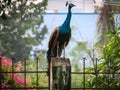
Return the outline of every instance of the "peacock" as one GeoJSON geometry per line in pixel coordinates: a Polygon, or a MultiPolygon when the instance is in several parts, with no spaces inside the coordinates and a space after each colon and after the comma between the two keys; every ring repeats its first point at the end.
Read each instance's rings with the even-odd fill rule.
{"type": "Polygon", "coordinates": [[[48,47],[47,56],[48,64],[50,64],[50,61],[51,57],[60,57],[62,53],[63,49],[64,51],[64,58],[65,56],[65,48],[68,44],[70,40],[71,36],[71,30],[70,23],[72,14],[71,9],[71,8],[75,6],[74,4],[66,2],[66,6],[68,6],[68,11],[67,16],[64,22],[61,26],[56,27],[51,35],[49,40],[48,47]]]}

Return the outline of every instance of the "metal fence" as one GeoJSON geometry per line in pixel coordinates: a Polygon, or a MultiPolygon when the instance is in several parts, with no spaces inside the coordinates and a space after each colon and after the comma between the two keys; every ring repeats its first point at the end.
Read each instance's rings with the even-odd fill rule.
{"type": "MultiPolygon", "coordinates": [[[[30,89],[35,90],[48,90],[49,88],[49,80],[48,83],[48,87],[39,87],[38,84],[38,74],[48,73],[46,72],[48,71],[39,71],[38,68],[38,58],[35,60],[36,64],[36,70],[34,71],[27,71],[26,68],[26,57],[24,60],[24,69],[25,70],[21,71],[16,72],[18,71],[14,71],[14,63],[12,63],[12,71],[3,72],[2,69],[2,64],[0,59],[0,73],[3,74],[8,74],[8,73],[12,74],[12,80],[14,81],[14,77],[13,79],[14,75],[14,73],[19,73],[24,74],[24,80],[25,80],[24,84],[24,88],[10,88],[13,90],[19,90],[17,89],[24,90],[32,90],[30,89]],[[32,87],[34,86],[28,87],[26,85],[26,76],[28,73],[33,74],[33,73],[36,74],[36,86],[32,87]]],[[[120,90],[120,88],[114,88],[116,87],[112,88],[111,88],[109,84],[110,84],[108,79],[107,84],[105,87],[106,88],[99,88],[96,86],[93,88],[87,88],[85,82],[86,84],[86,75],[95,75],[96,79],[96,83],[97,83],[97,79],[99,74],[104,75],[102,74],[110,76],[108,75],[112,74],[119,74],[120,76],[120,71],[119,73],[107,72],[96,72],[98,71],[94,72],[87,72],[85,71],[86,65],[86,60],[84,57],[83,62],[83,71],[81,72],[71,72],[72,75],[75,75],[73,74],[78,75],[82,75],[83,79],[82,83],[83,85],[82,86],[84,87],[71,87],[71,90],[120,90]]],[[[1,90],[9,90],[7,87],[5,88],[0,87],[1,90]]],[[[97,59],[96,61],[96,71],[97,69],[97,59]]]]}
{"type": "Polygon", "coordinates": [[[98,63],[98,59],[97,58],[93,59],[95,60],[95,68],[94,66],[95,70],[94,72],[87,72],[85,71],[86,65],[86,60],[88,59],[84,58],[83,59],[83,72],[73,72],[70,74],[82,75],[83,77],[83,87],[81,87],[77,88],[79,87],[71,88],[73,90],[120,90],[120,87],[112,87],[110,86],[109,75],[114,74],[120,75],[120,72],[108,72],[110,71],[106,72],[99,72],[97,71],[98,63]],[[96,83],[95,87],[89,88],[90,87],[86,87],[86,75],[94,75],[96,80],[95,83],[96,83]],[[108,77],[108,81],[107,79],[106,83],[107,81],[106,86],[102,87],[98,87],[97,85],[98,81],[97,82],[98,78],[98,75],[107,75],[108,77]]]}
{"type": "Polygon", "coordinates": [[[38,74],[45,73],[47,72],[45,71],[39,71],[38,68],[38,58],[35,60],[36,64],[36,70],[34,71],[29,71],[31,70],[27,71],[26,68],[26,57],[23,61],[24,66],[23,64],[24,70],[20,71],[14,71],[14,64],[12,61],[12,71],[2,71],[2,66],[1,57],[0,59],[0,74],[12,74],[12,78],[11,76],[12,80],[13,83],[14,81],[14,74],[17,73],[15,74],[20,73],[25,75],[23,75],[24,77],[24,82],[25,80],[24,85],[24,89],[23,87],[17,88],[12,87],[14,88],[9,87],[11,88],[8,87],[7,89],[7,87],[3,88],[1,86],[2,86],[1,83],[2,83],[1,81],[0,85],[0,90],[10,90],[8,89],[13,90],[18,90],[16,89],[23,90],[38,90],[47,89],[50,87],[39,87],[38,84],[38,74]],[[28,73],[31,74],[36,74],[36,86],[32,87],[34,86],[28,87],[26,85],[26,76],[28,73]]]}

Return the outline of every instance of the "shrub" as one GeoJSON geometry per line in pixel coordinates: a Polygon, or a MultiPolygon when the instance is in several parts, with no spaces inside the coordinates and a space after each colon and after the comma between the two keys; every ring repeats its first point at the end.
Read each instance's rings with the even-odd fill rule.
{"type": "MultiPolygon", "coordinates": [[[[16,73],[21,71],[22,63],[20,62],[16,63],[16,66],[14,67],[12,67],[13,61],[12,63],[12,59],[7,59],[9,58],[3,57],[0,53],[0,61],[1,67],[0,68],[2,72],[1,74],[0,72],[0,78],[1,88],[9,88],[6,90],[13,90],[10,88],[20,88],[24,87],[25,83],[25,79],[23,75],[20,73],[16,73]],[[13,69],[14,71],[12,74],[13,69]]],[[[26,77],[26,87],[31,87],[32,85],[30,78],[31,77],[26,77]]]]}

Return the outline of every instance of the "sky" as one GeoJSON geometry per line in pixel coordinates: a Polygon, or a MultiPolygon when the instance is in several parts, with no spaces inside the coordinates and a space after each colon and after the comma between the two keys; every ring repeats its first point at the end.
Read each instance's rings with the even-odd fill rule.
{"type": "MultiPolygon", "coordinates": [[[[67,47],[66,48],[66,57],[69,57],[71,61],[71,59],[72,59],[69,54],[69,53],[76,45],[77,44],[76,41],[83,42],[88,42],[88,48],[92,48],[94,43],[95,43],[96,38],[95,34],[96,36],[96,26],[98,18],[98,14],[95,14],[94,12],[94,8],[91,6],[87,5],[84,7],[84,10],[80,9],[80,8],[77,4],[77,8],[72,8],[72,16],[70,26],[73,27],[72,32],[72,36],[70,41],[67,47]],[[90,9],[85,8],[86,7],[87,7],[90,9]],[[75,41],[72,40],[74,39],[75,41]],[[92,7],[92,10],[91,8],[92,7]]],[[[45,15],[44,13],[44,21],[43,25],[46,25],[48,29],[48,33],[45,35],[45,39],[43,40],[42,45],[41,45],[36,48],[41,49],[47,51],[48,49],[48,44],[50,36],[53,31],[55,27],[59,26],[63,23],[66,18],[67,14],[67,10],[68,10],[64,3],[67,1],[64,0],[60,0],[65,2],[58,2],[59,4],[59,5],[54,2],[55,3],[49,2],[48,1],[47,11],[45,15]],[[63,7],[61,7],[61,4],[63,3],[63,7]]],[[[58,0],[49,0],[52,1],[56,1],[58,0]]],[[[89,64],[88,65],[91,63],[89,62],[88,62],[89,64]]],[[[71,0],[74,1],[76,0],[71,0]]]]}
{"type": "Polygon", "coordinates": [[[65,3],[68,2],[66,1],[71,2],[77,6],[75,7],[74,7],[77,11],[81,11],[83,13],[89,13],[87,12],[92,13],[93,13],[95,9],[95,6],[97,6],[101,7],[103,5],[103,1],[105,0],[48,0],[47,11],[50,12],[56,12],[60,10],[65,10],[65,3]]]}
{"type": "MultiPolygon", "coordinates": [[[[96,37],[95,38],[96,32],[96,25],[98,18],[98,14],[82,14],[78,13],[80,14],[77,13],[77,14],[73,12],[71,20],[71,24],[70,24],[72,28],[74,25],[74,29],[72,29],[72,37],[67,47],[66,48],[66,57],[67,57],[71,58],[69,59],[72,60],[72,58],[69,53],[70,53],[71,50],[75,47],[77,43],[72,40],[74,37],[74,41],[75,40],[80,42],[81,41],[85,42],[84,41],[86,42],[87,40],[88,44],[88,48],[92,48],[93,45],[95,41],[96,37]]],[[[45,40],[43,40],[43,44],[38,47],[41,49],[47,50],[48,48],[48,44],[50,36],[53,31],[55,27],[61,25],[64,21],[66,17],[66,13],[62,14],[64,13],[60,14],[45,14],[44,19],[44,24],[47,25],[48,31],[48,32],[45,36],[45,40]]],[[[86,63],[89,67],[90,66],[92,65],[90,61],[88,59],[86,63]]],[[[82,54],[84,58],[84,56],[87,54],[82,54]]],[[[81,59],[79,63],[82,63],[82,61],[81,59]]]]}
{"type": "MultiPolygon", "coordinates": [[[[47,4],[46,14],[44,16],[44,24],[47,25],[48,29],[48,34],[46,34],[46,38],[43,42],[43,46],[42,44],[41,48],[47,50],[48,47],[46,43],[48,43],[50,35],[54,29],[56,27],[62,24],[64,21],[66,17],[68,9],[67,8],[66,6],[65,8],[66,1],[71,2],[76,5],[76,6],[72,8],[72,14],[71,23],[71,27],[74,27],[74,30],[72,30],[72,38],[73,38],[77,41],[87,41],[89,43],[89,47],[91,47],[91,44],[92,46],[95,40],[96,26],[96,25],[98,17],[98,14],[94,14],[94,7],[95,3],[93,2],[94,0],[48,0],[48,6],[47,4]]],[[[71,48],[75,46],[75,43],[70,41],[70,45],[67,46],[71,48]]],[[[102,0],[95,0],[96,2],[96,4],[99,3],[97,4],[101,3],[102,0]]]]}
{"type": "MultiPolygon", "coordinates": [[[[96,25],[98,17],[98,14],[85,14],[75,13],[73,12],[71,20],[71,24],[70,26],[75,28],[72,31],[72,38],[74,38],[74,40],[79,41],[87,41],[89,44],[89,48],[92,44],[93,46],[93,44],[95,40],[96,29],[96,25]]],[[[47,44],[49,40],[49,38],[55,27],[56,27],[62,24],[64,21],[66,17],[66,13],[59,14],[59,13],[57,14],[45,14],[44,17],[44,24],[47,25],[48,31],[48,32],[45,37],[45,41],[44,39],[43,44],[41,47],[43,49],[47,50],[47,44]]],[[[71,39],[70,43],[71,44],[67,46],[70,48],[75,46],[75,42],[74,41],[73,43],[71,39]]]]}
{"type": "MultiPolygon", "coordinates": [[[[72,29],[72,37],[66,49],[66,57],[70,57],[69,54],[70,51],[76,46],[76,42],[74,41],[84,42],[88,42],[88,48],[93,48],[93,43],[94,45],[97,39],[96,34],[97,27],[97,23],[99,16],[99,15],[94,13],[95,11],[95,7],[96,5],[101,7],[102,5],[102,0],[48,0],[48,5],[46,10],[46,14],[44,16],[44,22],[43,24],[47,26],[48,30],[48,32],[45,36],[45,40],[44,38],[42,45],[38,46],[38,49],[48,50],[48,44],[50,36],[53,31],[55,27],[59,26],[63,23],[65,19],[67,14],[67,10],[69,10],[65,6],[66,1],[70,1],[76,5],[76,7],[72,8],[72,15],[71,22],[70,26],[75,28],[72,29]],[[96,1],[96,3],[92,2],[95,1],[96,1]],[[72,40],[74,39],[75,41],[72,40]]],[[[88,65],[91,63],[89,62],[86,64],[88,65]]]]}
{"type": "Polygon", "coordinates": [[[88,42],[88,46],[90,49],[93,45],[95,41],[96,37],[95,38],[96,32],[96,25],[98,18],[98,14],[95,14],[94,11],[93,0],[84,0],[86,1],[82,0],[48,0],[48,6],[47,4],[46,14],[44,16],[44,22],[43,24],[47,26],[48,30],[48,32],[45,36],[45,39],[43,41],[42,45],[41,45],[35,48],[46,50],[48,49],[48,44],[51,33],[53,32],[54,28],[60,25],[64,22],[65,19],[67,14],[68,8],[66,7],[65,6],[66,1],[70,1],[76,5],[76,7],[73,7],[72,10],[72,15],[71,22],[70,26],[75,28],[72,31],[72,39],[71,39],[69,44],[68,44],[66,52],[67,50],[68,52],[73,48],[76,46],[76,42],[73,41],[74,38],[75,41],[79,41],[79,42],[83,41],[88,42]],[[84,1],[84,6],[83,4],[84,1]]]}

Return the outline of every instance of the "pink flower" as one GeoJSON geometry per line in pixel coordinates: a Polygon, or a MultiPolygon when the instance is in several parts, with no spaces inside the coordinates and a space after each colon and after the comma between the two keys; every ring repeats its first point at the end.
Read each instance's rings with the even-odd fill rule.
{"type": "Polygon", "coordinates": [[[2,59],[1,62],[3,64],[7,67],[11,66],[12,64],[12,59],[7,59],[9,60],[2,59]]]}
{"type": "Polygon", "coordinates": [[[20,62],[19,60],[17,67],[16,66],[16,71],[20,71],[20,69],[22,66],[21,60],[20,62]]]}
{"type": "Polygon", "coordinates": [[[20,86],[24,86],[24,77],[19,75],[18,73],[18,75],[14,74],[14,80],[16,83],[17,84],[22,85],[20,86]]]}
{"type": "Polygon", "coordinates": [[[10,88],[7,82],[8,81],[3,81],[5,82],[1,83],[1,88],[7,88],[4,90],[14,90],[10,88]]]}
{"type": "Polygon", "coordinates": [[[17,77],[16,73],[15,75],[14,73],[13,78],[16,79],[17,77]]]}
{"type": "Polygon", "coordinates": [[[3,81],[5,82],[1,83],[1,87],[3,88],[8,87],[7,82],[8,81],[3,81]]]}
{"type": "Polygon", "coordinates": [[[24,86],[24,77],[22,77],[20,76],[16,81],[16,83],[21,85],[24,86]]]}
{"type": "MultiPolygon", "coordinates": [[[[11,76],[13,79],[14,81],[12,84],[22,87],[24,87],[25,83],[24,76],[23,76],[19,73],[13,73],[13,78],[12,76],[12,73],[5,73],[1,74],[5,77],[6,77],[5,82],[1,83],[0,87],[1,86],[3,88],[7,88],[4,90],[14,90],[10,88],[8,84],[8,81],[11,80],[11,76]],[[6,82],[6,80],[7,80],[7,81],[6,82]]],[[[12,59],[6,59],[6,57],[4,57],[1,55],[1,51],[0,54],[0,60],[2,65],[2,69],[8,71],[9,71],[12,69],[11,65],[12,67],[12,59]]],[[[16,71],[20,71],[20,70],[22,66],[21,60],[19,63],[18,61],[16,68],[14,66],[14,68],[16,71]]],[[[33,83],[30,83],[30,87],[32,84],[33,83]]],[[[28,86],[27,82],[26,83],[28,86]]]]}
{"type": "Polygon", "coordinates": [[[0,54],[0,59],[1,61],[2,57],[0,54]]]}
{"type": "Polygon", "coordinates": [[[10,59],[6,60],[5,57],[2,56],[0,51],[0,56],[1,64],[6,65],[4,66],[8,67],[12,65],[12,59],[10,59]]]}
{"type": "Polygon", "coordinates": [[[12,59],[8,59],[6,64],[9,68],[10,65],[12,65],[12,59]]]}

